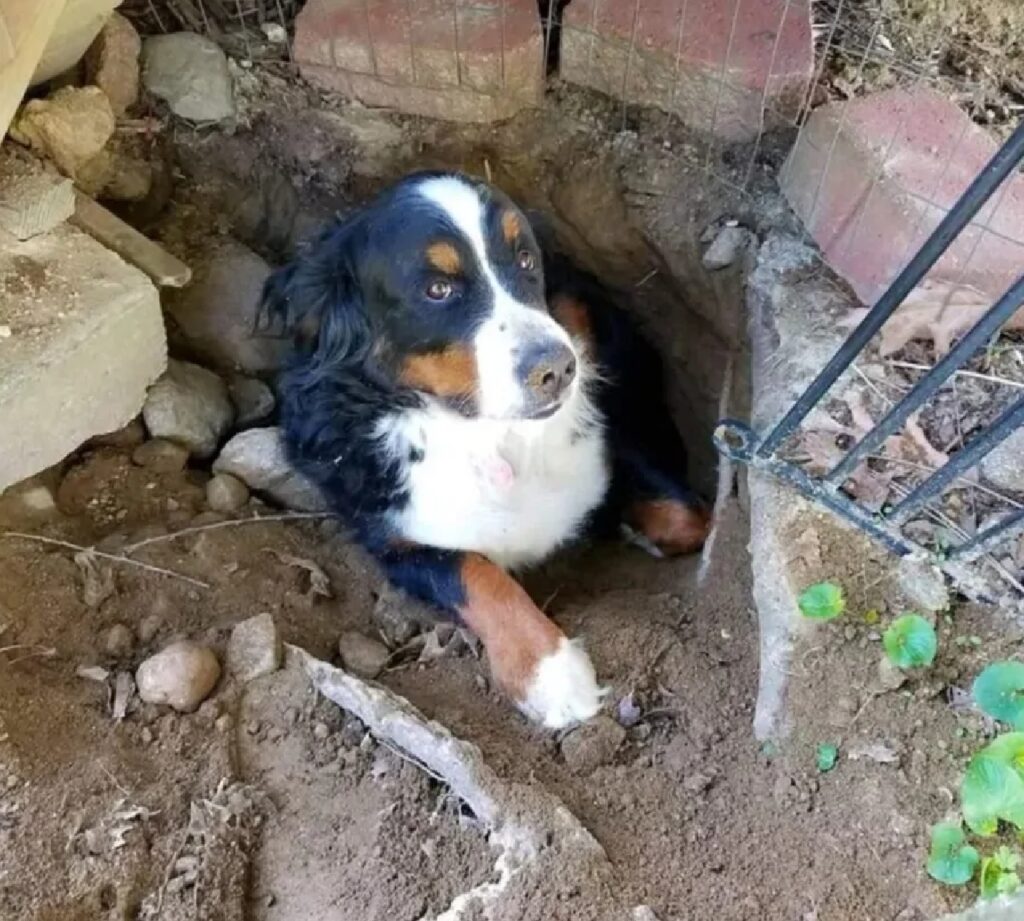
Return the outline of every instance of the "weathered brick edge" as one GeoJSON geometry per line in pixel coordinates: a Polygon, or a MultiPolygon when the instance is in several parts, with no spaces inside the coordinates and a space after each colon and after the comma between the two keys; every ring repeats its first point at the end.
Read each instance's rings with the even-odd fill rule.
{"type": "Polygon", "coordinates": [[[718,16],[703,15],[700,5],[640,4],[636,29],[631,21],[634,4],[594,6],[597,0],[579,0],[566,8],[561,41],[560,76],[569,82],[586,86],[631,104],[653,106],[678,115],[688,126],[730,141],[748,141],[764,130],[792,120],[800,108],[813,77],[814,59],[809,2],[763,1],[767,8],[755,11],[778,31],[774,36],[739,19],[735,43],[728,34],[733,24],[725,6],[717,10],[718,16]],[[688,10],[683,34],[678,20],[682,10],[688,10]]]}
{"type": "MultiPolygon", "coordinates": [[[[997,142],[950,100],[927,87],[888,90],[848,102],[824,105],[813,112],[785,164],[780,179],[783,193],[829,262],[850,284],[866,305],[875,301],[929,235],[995,151],[997,142]]],[[[941,257],[927,277],[934,281],[969,284],[992,300],[1002,295],[1024,267],[1024,175],[1014,175],[941,257]],[[994,233],[982,235],[986,223],[994,233]]]]}
{"type": "Polygon", "coordinates": [[[545,85],[544,40],[537,5],[511,4],[500,10],[505,18],[498,31],[495,23],[484,23],[458,37],[433,34],[410,38],[409,24],[397,25],[388,0],[367,6],[362,28],[341,29],[332,18],[332,7],[347,13],[346,0],[311,0],[298,15],[293,53],[303,77],[316,86],[359,101],[368,106],[446,120],[481,123],[505,119],[541,101],[545,85]]]}

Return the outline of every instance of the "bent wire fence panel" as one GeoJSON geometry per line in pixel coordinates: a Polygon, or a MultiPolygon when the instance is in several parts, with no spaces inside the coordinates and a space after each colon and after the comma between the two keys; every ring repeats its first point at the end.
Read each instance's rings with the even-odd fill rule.
{"type": "MultiPolygon", "coordinates": [[[[902,555],[919,548],[901,532],[902,523],[979,463],[993,449],[1024,424],[1024,395],[1020,396],[939,467],[896,502],[873,513],[844,491],[843,485],[857,465],[869,457],[966,364],[1024,304],[1024,265],[1018,278],[944,356],[825,474],[817,477],[780,455],[780,449],[811,411],[820,405],[844,372],[852,366],[871,340],[969,223],[1024,160],[1024,124],[1020,125],[1000,148],[847,339],[780,420],[768,432],[758,432],[738,420],[723,420],[715,434],[716,447],[726,456],[789,483],[807,497],[825,505],[902,555]]],[[[971,560],[1024,531],[1024,509],[1017,508],[950,547],[941,555],[948,560],[971,560]]]]}

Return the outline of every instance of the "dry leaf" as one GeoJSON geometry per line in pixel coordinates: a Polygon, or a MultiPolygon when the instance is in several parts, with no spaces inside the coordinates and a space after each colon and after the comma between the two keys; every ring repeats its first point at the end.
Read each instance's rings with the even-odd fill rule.
{"type": "Polygon", "coordinates": [[[82,600],[91,608],[97,608],[115,592],[114,576],[112,569],[98,566],[95,556],[88,550],[78,552],[74,556],[74,561],[79,568],[82,576],[82,600]]]}
{"type": "Polygon", "coordinates": [[[127,708],[135,688],[135,684],[132,674],[126,671],[120,671],[116,675],[112,708],[112,718],[118,722],[124,719],[127,713],[127,708]]]}
{"type": "Polygon", "coordinates": [[[76,668],[76,675],[81,678],[98,682],[105,683],[109,676],[109,671],[103,667],[97,666],[85,666],[81,665],[76,668]]]}
{"type": "MultiPolygon", "coordinates": [[[[931,341],[938,356],[948,352],[954,340],[968,330],[992,305],[993,299],[988,295],[968,285],[960,285],[938,279],[928,279],[914,289],[890,317],[882,329],[879,350],[882,356],[892,355],[915,339],[931,341]]],[[[1005,329],[1024,330],[1024,308],[1009,319],[1005,329]]],[[[856,327],[867,315],[867,310],[859,310],[841,322],[848,328],[856,327]]]]}
{"type": "Polygon", "coordinates": [[[280,552],[275,550],[270,550],[281,562],[286,565],[304,570],[309,574],[309,588],[306,594],[328,598],[333,598],[329,577],[319,565],[311,560],[280,552]]]}

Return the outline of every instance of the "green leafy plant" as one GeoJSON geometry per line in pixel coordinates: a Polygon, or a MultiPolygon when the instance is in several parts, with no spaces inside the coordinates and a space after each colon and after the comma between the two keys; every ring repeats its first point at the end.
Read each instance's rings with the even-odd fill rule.
{"type": "Polygon", "coordinates": [[[1011,732],[1002,734],[990,743],[979,753],[997,760],[1011,767],[1024,779],[1024,732],[1011,732]]]}
{"type": "Polygon", "coordinates": [[[958,823],[945,822],[934,826],[931,833],[931,844],[927,868],[928,874],[935,880],[953,886],[965,885],[972,879],[980,861],[980,856],[977,850],[968,844],[961,827],[958,823]]]}
{"type": "Polygon", "coordinates": [[[980,836],[991,836],[997,832],[1000,819],[1008,822],[1020,829],[1024,829],[1024,778],[1009,764],[983,751],[971,760],[961,785],[961,802],[965,821],[972,832],[980,836]]]}
{"type": "Polygon", "coordinates": [[[987,714],[1018,729],[1024,729],[1024,663],[1012,661],[992,663],[975,680],[972,691],[975,702],[987,714]]]}
{"type": "Polygon", "coordinates": [[[823,744],[819,745],[817,749],[816,762],[818,770],[824,774],[834,769],[838,761],[838,746],[831,744],[823,744]]]}
{"type": "Polygon", "coordinates": [[[801,612],[804,616],[814,620],[827,621],[835,618],[842,614],[845,609],[845,601],[841,587],[829,582],[821,582],[813,585],[804,590],[798,598],[798,605],[801,612]]]}
{"type": "Polygon", "coordinates": [[[1001,845],[992,856],[984,859],[981,864],[980,881],[980,894],[983,899],[991,899],[1000,895],[1014,893],[1020,886],[1020,877],[1016,871],[1019,864],[1019,856],[1009,848],[1001,845]]]}
{"type": "Polygon", "coordinates": [[[930,665],[934,660],[937,650],[937,638],[935,630],[930,623],[917,614],[907,614],[898,618],[888,627],[883,636],[883,644],[890,661],[899,668],[918,668],[930,665]]]}

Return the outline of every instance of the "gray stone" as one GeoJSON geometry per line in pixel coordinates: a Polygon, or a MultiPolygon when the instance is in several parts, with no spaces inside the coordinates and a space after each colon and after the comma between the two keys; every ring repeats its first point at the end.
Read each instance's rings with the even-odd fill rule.
{"type": "Polygon", "coordinates": [[[252,490],[263,493],[284,506],[303,511],[323,511],[327,505],[316,486],[291,466],[286,456],[281,430],[275,427],[252,428],[238,433],[225,445],[213,466],[214,473],[228,473],[238,478],[252,490]]]}
{"type": "Polygon", "coordinates": [[[195,266],[192,282],[184,288],[166,292],[165,309],[171,320],[170,340],[175,350],[211,367],[230,372],[242,371],[250,375],[280,370],[287,356],[289,345],[283,338],[255,335],[256,312],[264,283],[271,270],[262,258],[237,241],[225,239],[209,252],[205,261],[195,266]]]}
{"type": "Polygon", "coordinates": [[[900,559],[898,566],[898,577],[900,588],[910,601],[925,612],[936,612],[945,610],[949,607],[950,599],[945,576],[939,568],[923,559],[917,559],[909,555],[900,559]]]}
{"type": "Polygon", "coordinates": [[[235,106],[232,81],[226,56],[216,43],[195,33],[181,32],[146,38],[143,47],[143,84],[148,91],[166,101],[174,114],[198,122],[218,121],[235,116],[235,106]]]}
{"type": "Polygon", "coordinates": [[[561,751],[567,765],[575,773],[586,774],[611,761],[626,737],[626,732],[619,724],[604,714],[597,716],[568,734],[561,742],[561,751]]]}
{"type": "Polygon", "coordinates": [[[281,639],[272,616],[268,613],[262,613],[237,624],[232,630],[227,649],[227,668],[230,675],[244,683],[276,671],[281,666],[283,651],[281,639]]]}
{"type": "Polygon", "coordinates": [[[272,414],[276,406],[276,399],[269,386],[260,380],[235,374],[228,382],[229,393],[236,410],[236,426],[243,428],[265,420],[272,414]]]}
{"type": "Polygon", "coordinates": [[[1024,494],[1024,428],[1016,431],[990,452],[980,465],[983,477],[998,488],[1024,494]]]}
{"type": "Polygon", "coordinates": [[[137,465],[159,473],[180,472],[186,467],[189,455],[188,449],[180,445],[162,438],[154,438],[138,446],[132,453],[132,461],[137,465]]]}
{"type": "Polygon", "coordinates": [[[207,503],[214,512],[234,512],[241,508],[249,501],[250,493],[248,487],[240,480],[230,474],[218,473],[209,480],[206,486],[207,503]]]}
{"type": "Polygon", "coordinates": [[[702,257],[702,263],[705,268],[712,271],[723,269],[735,263],[746,250],[752,247],[756,240],[752,233],[743,227],[735,226],[725,226],[718,233],[702,257]]]}
{"type": "Polygon", "coordinates": [[[118,658],[128,657],[133,651],[135,638],[130,628],[123,624],[115,624],[108,631],[104,641],[104,649],[108,655],[118,658]]]}
{"type": "Polygon", "coordinates": [[[879,661],[877,668],[877,679],[879,687],[884,691],[895,691],[902,687],[908,680],[906,674],[890,661],[888,657],[883,655],[879,661]]]}
{"type": "Polygon", "coordinates": [[[168,705],[181,712],[194,712],[212,691],[220,677],[220,665],[215,654],[208,648],[190,641],[180,641],[170,645],[141,664],[136,673],[136,681],[141,699],[147,703],[168,705]]]}
{"type": "Polygon", "coordinates": [[[938,921],[1019,921],[1024,915],[1024,893],[1019,893],[1014,895],[1001,897],[987,901],[983,900],[978,902],[972,907],[960,913],[944,916],[938,921]]]}
{"type": "Polygon", "coordinates": [[[344,668],[356,675],[365,678],[374,678],[382,671],[390,656],[388,648],[381,642],[356,631],[345,631],[338,640],[338,648],[344,668]]]}
{"type": "Polygon", "coordinates": [[[141,50],[141,40],[132,23],[124,16],[116,12],[111,15],[88,50],[84,59],[87,82],[101,88],[108,98],[115,115],[123,116],[128,108],[137,102],[139,86],[139,57],[141,50]]]}
{"type": "Polygon", "coordinates": [[[234,412],[225,383],[214,373],[196,365],[170,359],[166,373],[150,388],[143,410],[143,418],[151,435],[177,443],[188,449],[190,454],[199,458],[208,458],[215,453],[220,442],[232,424],[234,412]]]}

